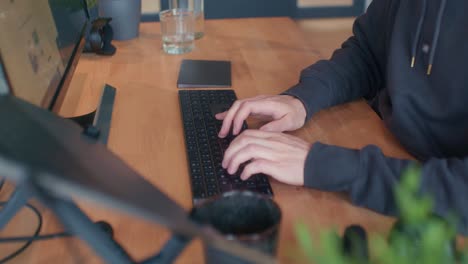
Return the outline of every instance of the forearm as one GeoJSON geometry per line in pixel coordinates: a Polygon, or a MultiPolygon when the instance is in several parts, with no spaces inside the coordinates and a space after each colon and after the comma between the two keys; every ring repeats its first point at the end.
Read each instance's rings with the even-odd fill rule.
{"type": "MultiPolygon", "coordinates": [[[[385,157],[377,147],[373,146],[366,147],[361,150],[355,150],[315,143],[307,157],[304,175],[304,182],[306,186],[328,191],[344,191],[348,192],[353,203],[385,214],[396,215],[398,211],[393,194],[394,188],[399,181],[402,173],[414,161],[385,157]]],[[[456,212],[460,218],[460,233],[468,234],[468,209],[466,205],[468,201],[468,159],[434,159],[422,164],[421,191],[430,195],[434,198],[435,205],[434,212],[442,216],[446,215],[451,211],[456,212]]]]}
{"type": "Polygon", "coordinates": [[[386,63],[386,34],[382,34],[381,30],[386,27],[387,22],[391,16],[391,1],[385,0],[375,0],[369,8],[367,12],[356,20],[353,27],[353,36],[343,43],[342,47],[334,52],[333,56],[328,60],[322,60],[310,66],[302,71],[300,77],[298,84],[283,93],[294,96],[301,100],[305,107],[307,112],[307,118],[312,117],[316,112],[329,107],[351,101],[361,97],[371,98],[377,94],[378,90],[382,87],[386,63]]]}

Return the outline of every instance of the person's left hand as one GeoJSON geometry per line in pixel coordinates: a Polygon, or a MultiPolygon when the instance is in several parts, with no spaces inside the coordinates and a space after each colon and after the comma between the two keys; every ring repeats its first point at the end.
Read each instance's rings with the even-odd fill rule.
{"type": "Polygon", "coordinates": [[[222,165],[230,174],[234,174],[238,169],[241,164],[250,161],[245,167],[241,175],[241,179],[245,180],[254,174],[261,173],[265,173],[282,182],[293,185],[300,186],[304,185],[304,168],[307,155],[311,147],[311,144],[299,138],[289,135],[277,132],[271,132],[256,130],[246,130],[234,139],[225,153],[222,165]]]}

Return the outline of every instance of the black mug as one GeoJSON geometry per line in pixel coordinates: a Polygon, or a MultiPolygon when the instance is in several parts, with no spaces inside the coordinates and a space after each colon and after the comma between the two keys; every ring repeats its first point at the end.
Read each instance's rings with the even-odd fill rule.
{"type": "MultiPolygon", "coordinates": [[[[201,205],[193,209],[191,213],[191,218],[200,224],[210,226],[222,235],[228,240],[234,240],[250,248],[255,249],[272,256],[276,255],[278,237],[281,218],[281,211],[279,207],[273,200],[266,196],[256,193],[248,191],[235,191],[228,192],[202,203],[201,205]]],[[[206,263],[249,263],[249,262],[219,251],[220,250],[204,245],[206,263]]]]}

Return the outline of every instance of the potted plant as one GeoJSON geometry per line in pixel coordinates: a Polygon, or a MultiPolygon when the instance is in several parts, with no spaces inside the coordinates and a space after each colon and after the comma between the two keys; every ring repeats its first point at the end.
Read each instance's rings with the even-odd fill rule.
{"type": "Polygon", "coordinates": [[[466,249],[459,252],[456,248],[456,224],[455,217],[443,219],[432,214],[433,202],[430,196],[423,196],[418,193],[420,176],[419,169],[412,167],[405,172],[400,183],[395,187],[395,197],[401,217],[395,224],[387,238],[380,235],[371,236],[369,245],[363,240],[363,234],[346,233],[343,240],[335,231],[327,231],[322,233],[320,239],[320,247],[314,244],[309,230],[305,224],[296,225],[296,236],[299,242],[301,254],[305,262],[320,264],[346,264],[350,263],[355,264],[367,263],[378,264],[391,264],[395,263],[402,264],[437,264],[468,263],[468,253],[466,249]],[[346,240],[352,240],[352,246],[347,245],[346,240]]]}

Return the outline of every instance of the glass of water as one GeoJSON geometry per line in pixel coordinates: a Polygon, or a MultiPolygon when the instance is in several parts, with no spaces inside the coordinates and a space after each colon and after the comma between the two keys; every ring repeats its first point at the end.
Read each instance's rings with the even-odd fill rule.
{"type": "Polygon", "coordinates": [[[188,9],[194,12],[195,22],[195,38],[198,39],[204,36],[204,0],[170,0],[169,3],[169,7],[170,9],[179,8],[188,9]]]}
{"type": "Polygon", "coordinates": [[[160,20],[162,37],[163,45],[163,49],[166,53],[171,54],[181,54],[189,52],[194,49],[194,44],[195,34],[194,29],[195,25],[194,12],[187,9],[171,9],[160,12],[160,20]]]}

